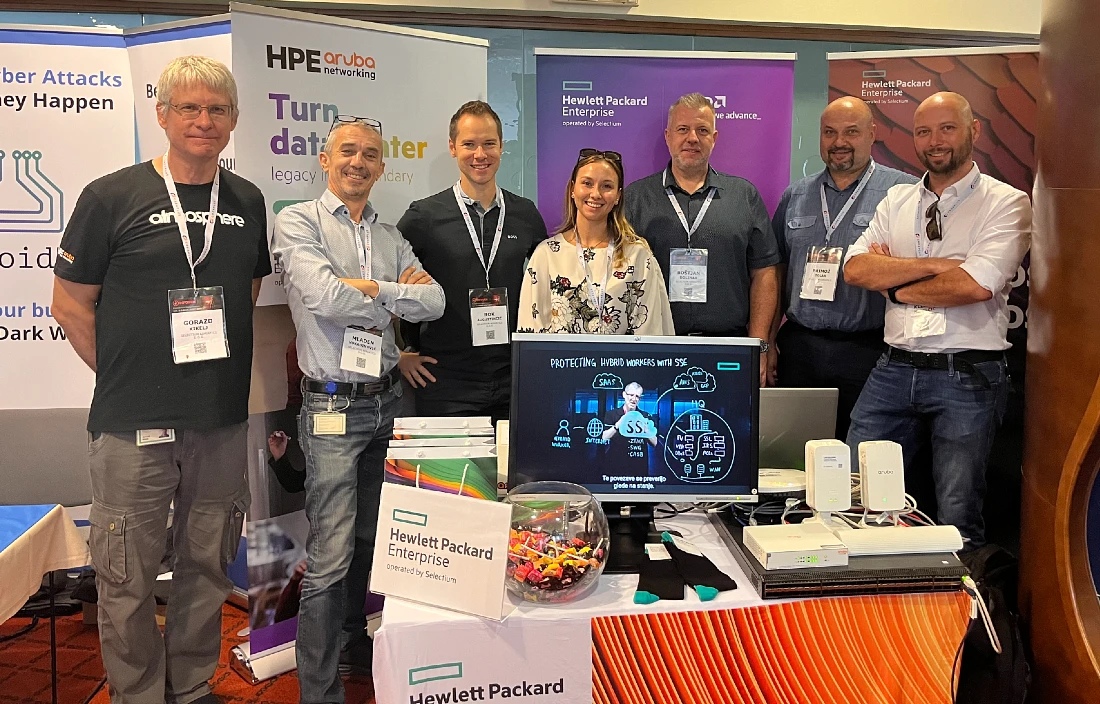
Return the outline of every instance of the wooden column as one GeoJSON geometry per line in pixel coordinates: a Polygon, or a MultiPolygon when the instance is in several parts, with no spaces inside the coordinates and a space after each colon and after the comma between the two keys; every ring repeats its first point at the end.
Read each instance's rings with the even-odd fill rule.
{"type": "Polygon", "coordinates": [[[1026,390],[1026,429],[1022,506],[1020,606],[1030,635],[1035,662],[1033,702],[1100,702],[1100,605],[1090,573],[1086,547],[1086,509],[1100,461],[1100,140],[1100,4],[1094,0],[1044,0],[1040,68],[1043,89],[1039,101],[1037,150],[1038,172],[1035,188],[1035,231],[1032,245],[1026,390]]]}

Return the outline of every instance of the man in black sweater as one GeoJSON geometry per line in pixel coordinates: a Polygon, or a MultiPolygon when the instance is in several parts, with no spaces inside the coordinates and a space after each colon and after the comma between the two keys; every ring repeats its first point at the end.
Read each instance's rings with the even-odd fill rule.
{"type": "Polygon", "coordinates": [[[453,187],[413,203],[397,225],[421,262],[445,291],[446,307],[443,317],[429,323],[416,324],[402,323],[402,333],[407,346],[398,364],[402,374],[415,390],[417,415],[438,416],[490,415],[494,421],[508,417],[511,379],[510,335],[515,329],[524,264],[538,243],[547,237],[545,224],[532,201],[501,189],[495,181],[502,151],[502,123],[488,103],[473,100],[460,107],[449,123],[449,148],[459,167],[460,178],[453,187]]]}

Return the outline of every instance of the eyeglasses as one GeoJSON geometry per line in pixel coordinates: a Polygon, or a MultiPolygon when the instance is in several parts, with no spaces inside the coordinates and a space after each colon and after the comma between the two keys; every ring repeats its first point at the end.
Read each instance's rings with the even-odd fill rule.
{"type": "Polygon", "coordinates": [[[382,133],[382,123],[378,120],[373,118],[350,115],[336,115],[330,127],[329,136],[337,128],[344,125],[353,124],[359,124],[374,130],[378,132],[381,137],[382,133]]]}
{"type": "Polygon", "coordinates": [[[204,109],[212,120],[220,120],[229,118],[234,110],[234,106],[225,104],[203,105],[192,103],[187,103],[173,104],[169,103],[170,107],[177,111],[182,118],[186,120],[197,120],[204,109]]]}
{"type": "Polygon", "coordinates": [[[942,237],[942,233],[939,222],[939,212],[938,207],[939,201],[937,198],[927,209],[925,215],[928,220],[926,227],[926,235],[929,241],[939,241],[942,237]]]}
{"type": "Polygon", "coordinates": [[[608,159],[622,164],[622,158],[621,154],[615,151],[603,151],[592,148],[584,148],[579,151],[578,157],[578,161],[591,157],[596,156],[608,159]]]}

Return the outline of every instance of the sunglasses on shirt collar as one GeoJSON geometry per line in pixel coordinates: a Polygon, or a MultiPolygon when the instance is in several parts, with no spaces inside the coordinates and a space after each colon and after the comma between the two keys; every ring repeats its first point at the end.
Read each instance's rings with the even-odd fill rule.
{"type": "Polygon", "coordinates": [[[942,232],[939,220],[939,212],[938,208],[939,202],[937,198],[926,210],[925,216],[928,220],[926,227],[926,235],[929,241],[939,241],[942,237],[942,232]]]}

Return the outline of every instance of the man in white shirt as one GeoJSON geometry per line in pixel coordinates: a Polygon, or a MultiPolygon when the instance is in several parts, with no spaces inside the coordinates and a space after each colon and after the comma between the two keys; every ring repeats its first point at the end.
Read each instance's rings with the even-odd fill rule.
{"type": "Polygon", "coordinates": [[[845,282],[886,295],[885,340],[888,347],[869,378],[854,409],[847,439],[854,455],[863,440],[892,440],[902,444],[907,467],[923,442],[931,443],[939,522],[957,526],[971,550],[984,544],[983,506],[987,457],[1007,402],[1008,382],[1004,352],[1007,348],[1007,298],[1011,282],[1030,244],[1032,208],[1027,194],[982,173],[970,157],[981,128],[965,98],[952,92],[936,93],[921,104],[914,115],[914,143],[919,159],[927,171],[919,184],[893,186],[879,205],[867,230],[847,252],[844,268],[845,282]]]}

